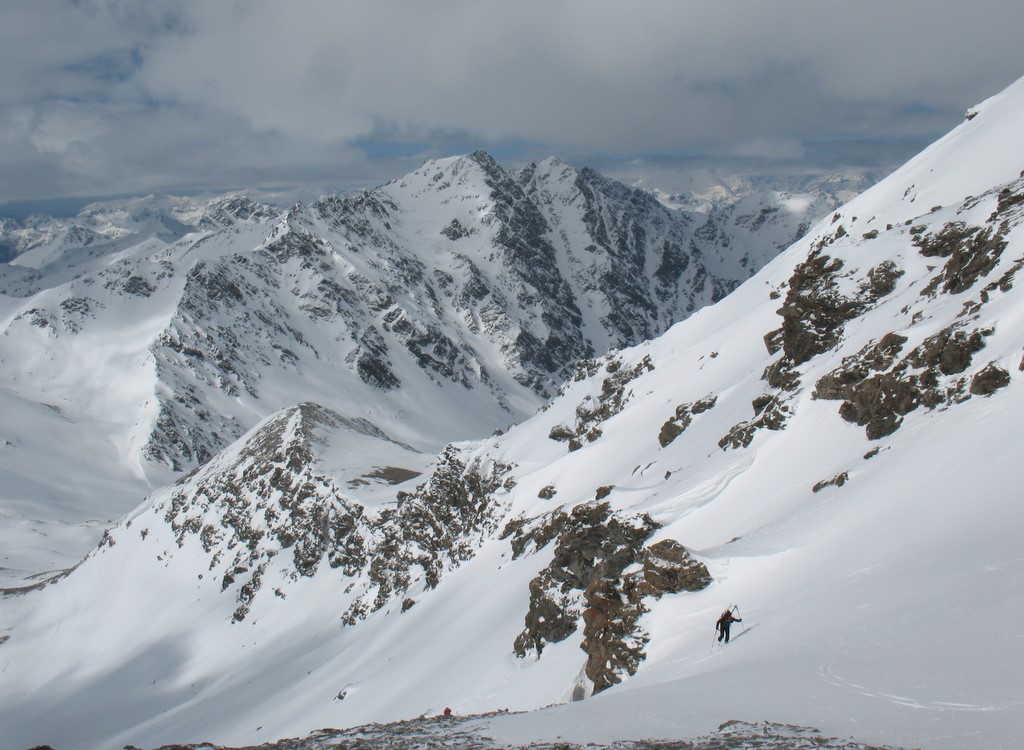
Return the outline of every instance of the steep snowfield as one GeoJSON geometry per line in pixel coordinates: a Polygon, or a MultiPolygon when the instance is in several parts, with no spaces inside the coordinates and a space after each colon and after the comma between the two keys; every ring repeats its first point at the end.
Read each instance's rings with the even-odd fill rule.
{"type": "Polygon", "coordinates": [[[451,447],[433,461],[362,423],[308,404],[271,416],[197,472],[156,494],[108,533],[105,543],[64,579],[0,599],[0,717],[7,745],[101,748],[176,742],[256,743],[313,730],[440,713],[555,707],[480,720],[485,732],[503,742],[693,737],[732,719],[810,724],[832,735],[926,750],[1017,748],[1024,723],[1021,635],[1015,625],[1024,615],[1023,516],[1014,448],[1022,418],[1024,217],[1024,80],[976,108],[977,114],[900,171],[838,211],[732,294],[648,343],[582,364],[549,407],[501,436],[451,447]],[[681,543],[714,580],[693,590],[653,585],[680,567],[658,566],[681,543]],[[742,618],[728,646],[712,645],[714,619],[731,604],[742,618]]]}

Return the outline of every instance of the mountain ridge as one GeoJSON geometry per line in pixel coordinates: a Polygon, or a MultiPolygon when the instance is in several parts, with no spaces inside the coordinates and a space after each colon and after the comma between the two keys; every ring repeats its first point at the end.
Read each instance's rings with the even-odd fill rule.
{"type": "Polygon", "coordinates": [[[52,541],[46,561],[29,565],[7,560],[14,575],[72,564],[59,548],[87,551],[99,525],[127,511],[149,492],[204,461],[269,414],[305,399],[371,421],[396,438],[422,449],[488,433],[530,415],[571,371],[573,362],[655,336],[702,305],[720,298],[777,251],[775,245],[730,247],[728,226],[701,240],[694,218],[663,207],[649,194],[551,159],[512,173],[484,152],[427,162],[420,169],[378,188],[278,209],[235,194],[203,201],[155,197],[90,205],[75,219],[4,226],[5,243],[21,242],[18,256],[0,268],[0,397],[12,413],[34,414],[30,421],[10,422],[9,450],[0,453],[0,469],[18,505],[3,522],[11,529],[29,524],[52,541]],[[53,476],[33,432],[59,434],[71,424],[81,437],[61,448],[66,463],[95,486],[66,487],[53,476]]]}

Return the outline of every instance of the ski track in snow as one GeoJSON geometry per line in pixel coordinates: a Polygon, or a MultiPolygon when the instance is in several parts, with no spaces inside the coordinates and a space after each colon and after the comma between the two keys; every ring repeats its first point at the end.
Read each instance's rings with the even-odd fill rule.
{"type": "Polygon", "coordinates": [[[903,696],[894,695],[872,689],[845,679],[833,672],[831,666],[823,665],[819,670],[819,674],[824,681],[837,687],[854,691],[863,696],[888,701],[895,704],[916,709],[942,711],[991,712],[1005,710],[1013,705],[1020,705],[1020,703],[993,706],[931,700],[924,700],[903,696]]]}

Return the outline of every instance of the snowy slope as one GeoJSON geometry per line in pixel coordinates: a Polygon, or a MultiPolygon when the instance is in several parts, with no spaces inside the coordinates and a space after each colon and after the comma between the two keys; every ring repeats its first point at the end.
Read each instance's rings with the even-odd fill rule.
{"type": "Polygon", "coordinates": [[[236,195],[201,201],[156,197],[91,205],[73,220],[6,223],[0,239],[16,255],[0,272],[0,398],[12,404],[0,459],[0,536],[8,541],[1,565],[6,581],[72,564],[98,539],[97,524],[117,519],[155,488],[202,463],[268,415],[306,400],[373,422],[405,442],[436,451],[449,440],[483,436],[531,414],[567,375],[574,361],[655,336],[700,307],[720,298],[776,253],[774,246],[737,251],[700,240],[692,220],[659,204],[652,196],[549,159],[516,175],[479,153],[429,162],[412,174],[369,192],[327,198],[283,212],[236,195]],[[40,536],[52,554],[26,556],[25,528],[40,536]],[[51,471],[57,443],[62,471],[51,471]]]}
{"type": "Polygon", "coordinates": [[[479,720],[487,734],[505,742],[697,736],[730,719],[788,721],[877,744],[933,749],[1016,747],[1024,721],[1020,637],[1013,624],[1024,615],[1019,531],[1024,525],[1012,447],[1023,416],[1024,293],[1016,277],[1024,260],[1024,80],[976,108],[974,116],[898,172],[836,212],[732,294],[646,344],[582,362],[547,408],[500,436],[450,446],[432,460],[354,415],[307,403],[270,416],[200,470],[157,493],[105,536],[104,544],[64,579],[0,599],[0,718],[12,746],[114,747],[179,742],[253,743],[333,727],[435,714],[448,705],[460,713],[562,706],[479,720]],[[712,646],[713,622],[730,603],[740,607],[733,644],[712,646]]]}

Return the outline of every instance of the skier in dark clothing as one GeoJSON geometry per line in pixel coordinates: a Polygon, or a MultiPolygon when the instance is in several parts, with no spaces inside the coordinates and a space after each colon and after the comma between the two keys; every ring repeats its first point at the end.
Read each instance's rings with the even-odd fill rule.
{"type": "Polygon", "coordinates": [[[728,643],[730,639],[730,630],[732,622],[742,622],[742,619],[738,618],[733,615],[732,609],[727,609],[722,614],[716,623],[716,631],[718,634],[718,642],[722,642],[724,637],[724,642],[728,643]]]}

